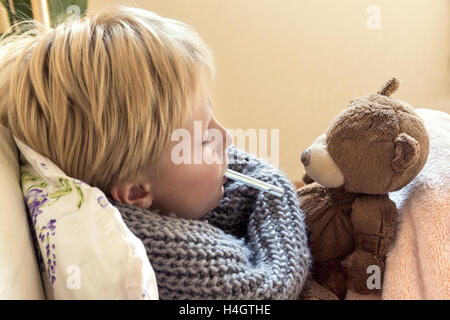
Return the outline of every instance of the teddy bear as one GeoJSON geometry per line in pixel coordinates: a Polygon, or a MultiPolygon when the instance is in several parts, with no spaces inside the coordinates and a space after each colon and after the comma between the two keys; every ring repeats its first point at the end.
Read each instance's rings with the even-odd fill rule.
{"type": "Polygon", "coordinates": [[[388,193],[402,188],[414,179],[426,163],[429,149],[429,138],[423,121],[409,104],[389,97],[398,89],[400,81],[393,77],[377,93],[351,101],[349,105],[333,119],[326,133],[317,138],[310,147],[302,152],[301,161],[305,169],[304,186],[297,190],[300,207],[304,213],[313,264],[312,270],[300,297],[302,299],[344,299],[348,290],[363,294],[380,293],[385,267],[386,256],[392,245],[399,216],[396,205],[389,197],[388,193]],[[381,279],[369,278],[377,274],[381,279]]]}

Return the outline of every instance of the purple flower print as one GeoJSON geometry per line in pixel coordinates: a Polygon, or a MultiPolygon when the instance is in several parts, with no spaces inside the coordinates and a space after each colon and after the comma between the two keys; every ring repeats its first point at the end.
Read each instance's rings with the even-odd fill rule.
{"type": "Polygon", "coordinates": [[[73,182],[77,185],[84,185],[88,186],[86,183],[78,179],[73,178],[73,182]]]}
{"type": "Polygon", "coordinates": [[[48,202],[48,193],[44,194],[42,190],[41,189],[33,188],[27,192],[27,194],[25,198],[26,203],[31,214],[31,215],[33,226],[36,226],[36,222],[37,218],[42,212],[43,211],[39,209],[44,203],[48,202]]]}
{"type": "Polygon", "coordinates": [[[42,162],[41,161],[40,166],[44,169],[48,169],[48,167],[46,163],[42,162]]]}
{"type": "Polygon", "coordinates": [[[51,286],[53,287],[56,280],[55,274],[56,272],[56,255],[51,251],[55,250],[55,244],[51,244],[50,240],[52,235],[54,237],[56,226],[55,227],[56,219],[51,219],[47,224],[38,230],[35,231],[40,232],[38,236],[41,243],[45,244],[45,249],[47,261],[46,263],[47,267],[47,274],[49,278],[51,286]]]}
{"type": "Polygon", "coordinates": [[[109,202],[107,200],[104,196],[101,196],[97,198],[97,200],[101,207],[106,208],[104,207],[108,206],[109,202]]]}
{"type": "MultiPolygon", "coordinates": [[[[47,227],[48,227],[49,230],[53,231],[55,230],[56,226],[55,225],[56,219],[51,219],[48,223],[47,227]]],[[[54,235],[54,231],[53,233],[52,235],[54,235]]]]}

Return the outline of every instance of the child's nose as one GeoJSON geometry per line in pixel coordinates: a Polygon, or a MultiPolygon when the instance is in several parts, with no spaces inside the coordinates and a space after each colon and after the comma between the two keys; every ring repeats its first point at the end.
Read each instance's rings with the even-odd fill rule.
{"type": "Polygon", "coordinates": [[[223,127],[222,124],[217,121],[217,125],[220,131],[222,132],[223,138],[224,139],[222,144],[224,150],[230,146],[233,142],[233,136],[230,134],[228,130],[223,127]]]}

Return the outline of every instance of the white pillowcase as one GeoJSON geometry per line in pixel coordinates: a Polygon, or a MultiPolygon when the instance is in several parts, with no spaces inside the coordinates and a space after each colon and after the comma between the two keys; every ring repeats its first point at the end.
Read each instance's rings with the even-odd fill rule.
{"type": "Polygon", "coordinates": [[[14,137],[21,154],[21,184],[22,192],[29,210],[32,231],[34,231],[39,248],[38,254],[47,298],[52,299],[159,299],[154,271],[149,261],[143,243],[127,228],[117,208],[111,205],[102,191],[79,180],[69,177],[50,160],[35,151],[14,137]]]}

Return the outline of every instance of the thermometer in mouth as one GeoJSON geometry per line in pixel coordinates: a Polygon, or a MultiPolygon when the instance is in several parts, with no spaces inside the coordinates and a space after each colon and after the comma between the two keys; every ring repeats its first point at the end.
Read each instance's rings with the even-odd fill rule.
{"type": "Polygon", "coordinates": [[[226,177],[236,181],[241,182],[252,187],[269,193],[275,196],[280,197],[284,194],[284,189],[281,188],[262,181],[245,175],[227,168],[225,175],[226,177]]]}

